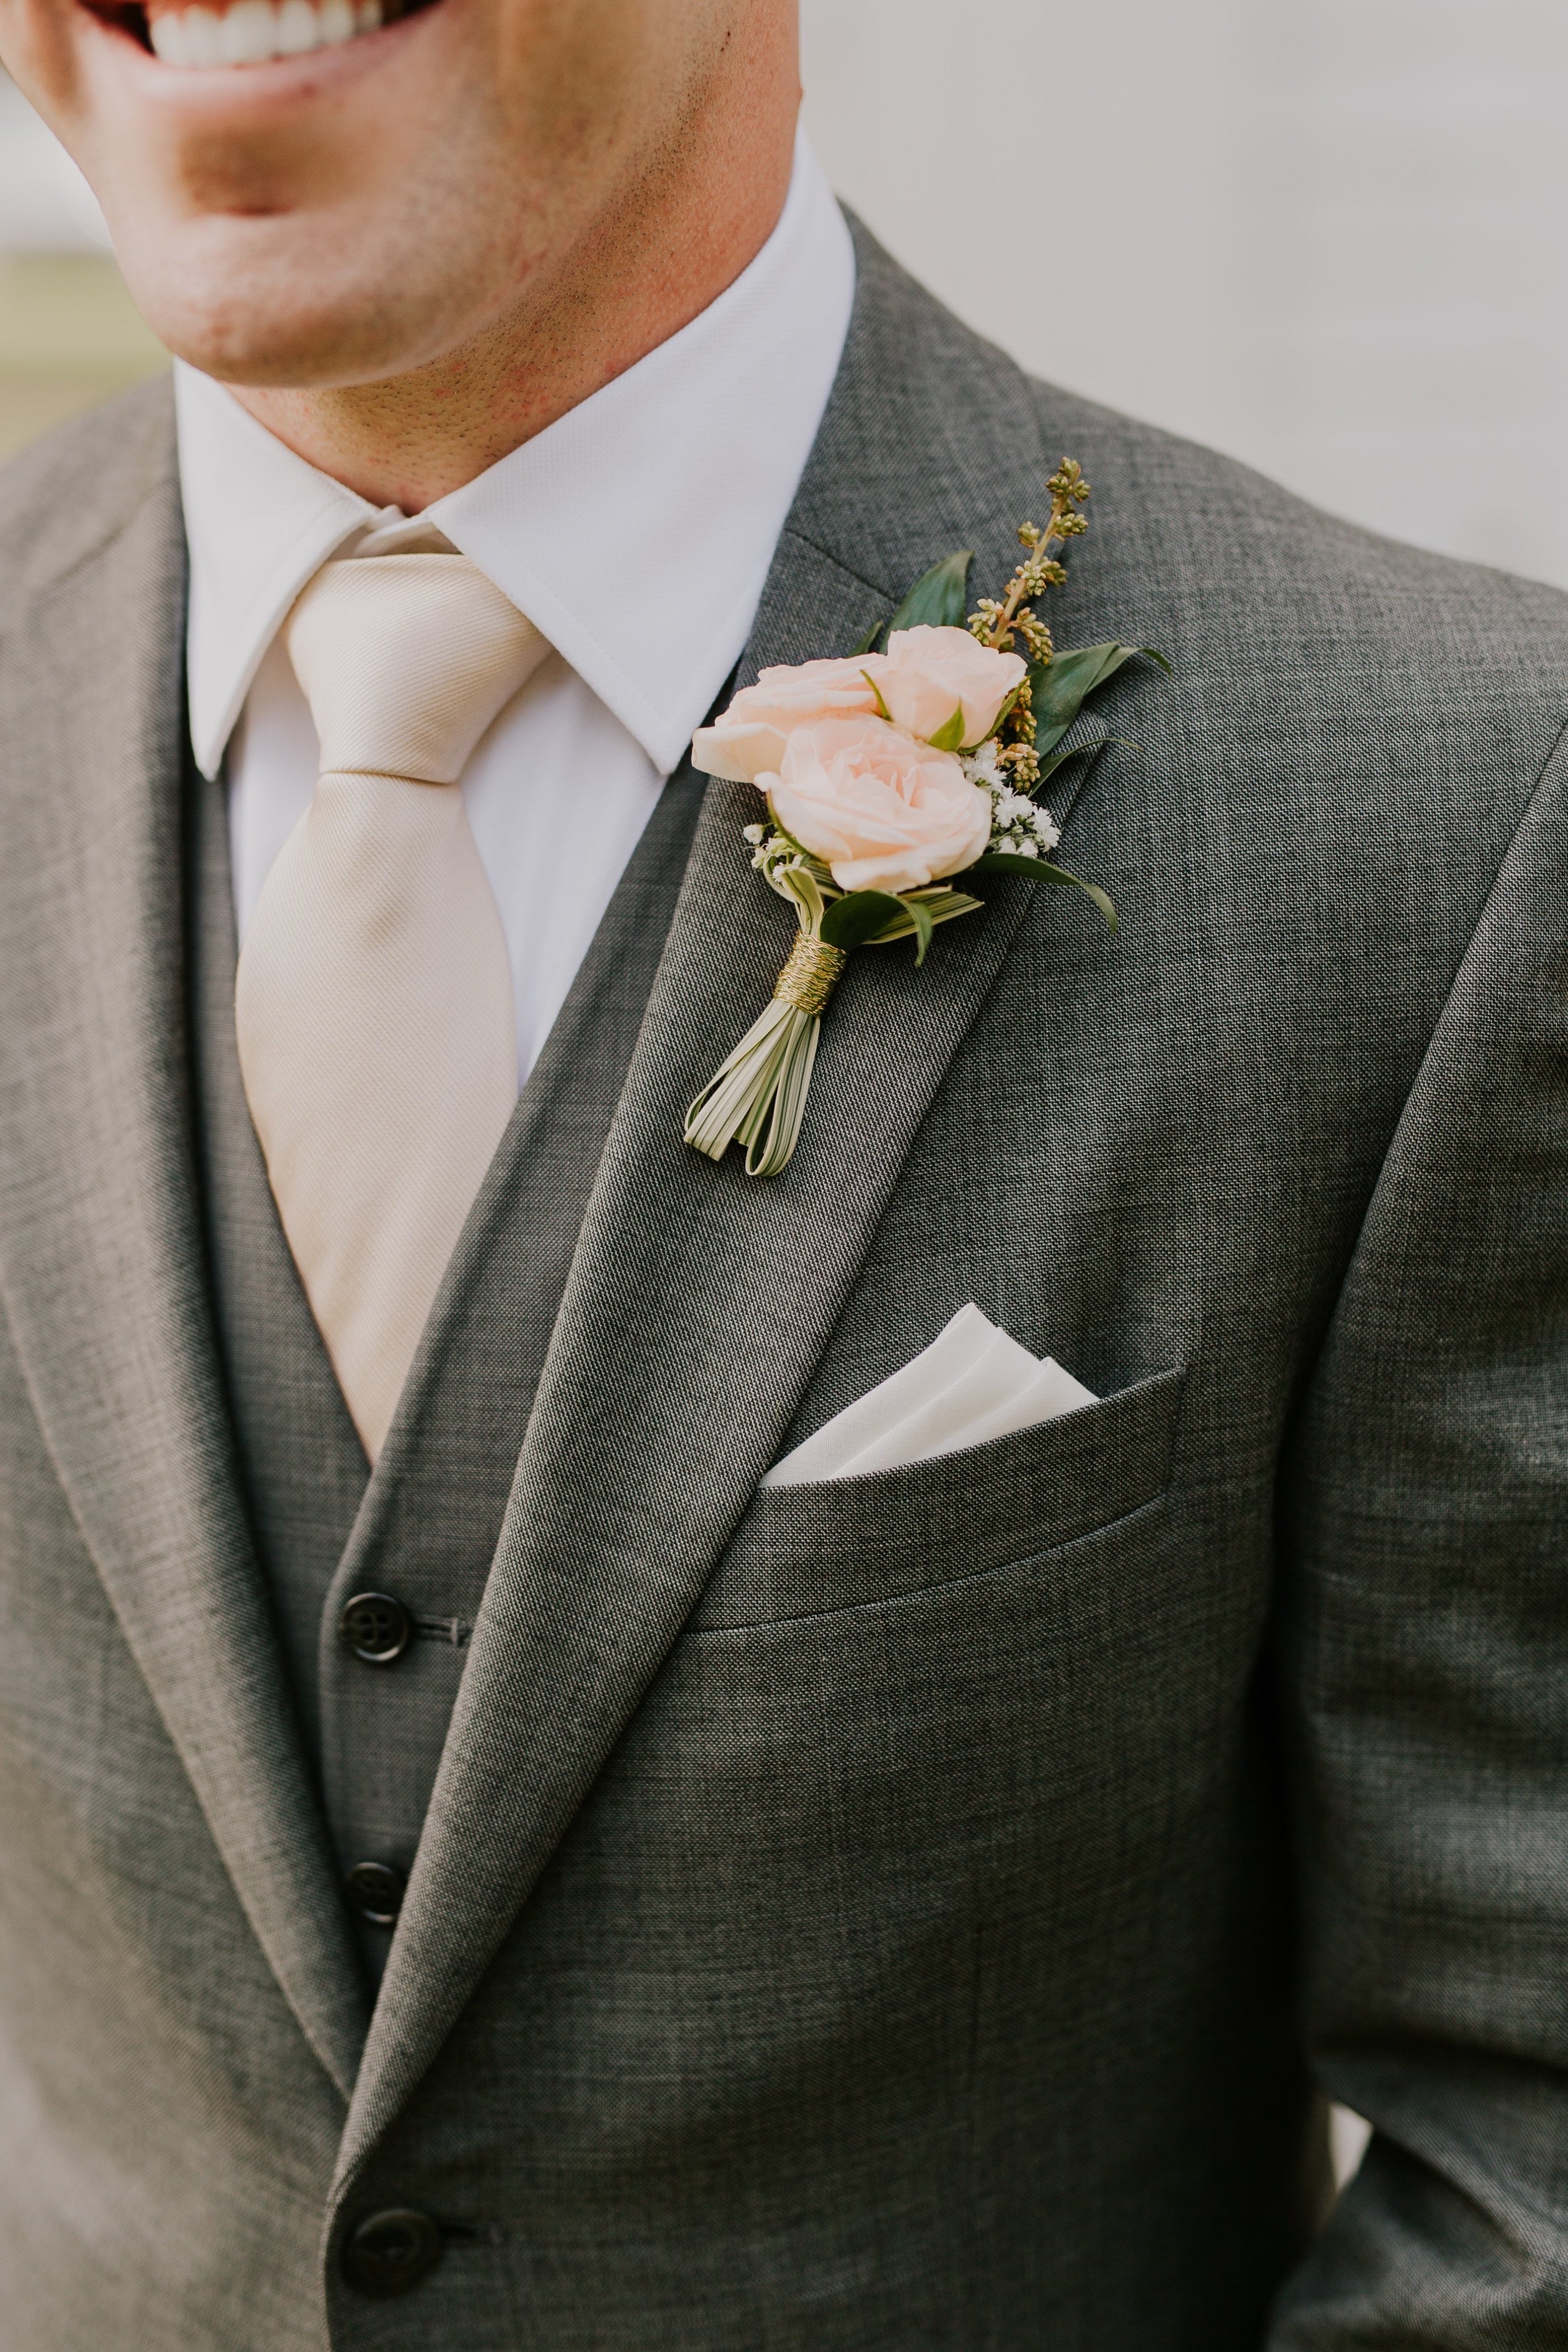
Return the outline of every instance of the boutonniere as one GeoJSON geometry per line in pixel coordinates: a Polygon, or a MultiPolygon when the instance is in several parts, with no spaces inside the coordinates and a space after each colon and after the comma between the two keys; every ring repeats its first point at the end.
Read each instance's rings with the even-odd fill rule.
{"type": "Polygon", "coordinates": [[[1068,760],[1097,757],[1111,738],[1058,749],[1084,702],[1138,653],[1170,667],[1152,649],[1111,643],[1059,652],[1033,606],[1046,588],[1067,579],[1053,550],[1086,530],[1089,488],[1076,462],[1066,459],[1047,485],[1053,504],[1045,528],[1026,522],[1016,534],[1026,552],[1002,600],[984,598],[965,618],[971,554],[955,552],[921,578],[890,621],[851,656],[765,669],[693,743],[693,764],[714,778],[754,783],[766,799],[769,821],[744,828],[754,867],[795,909],[800,931],[767,1007],[689,1108],[685,1140],[717,1161],[733,1141],[744,1146],[748,1175],[777,1174],[793,1156],[804,1118],[824,1011],[853,950],[912,939],[921,965],[938,926],[983,909],[984,900],[952,887],[952,877],[1005,872],[1082,891],[1113,929],[1116,911],[1103,889],[1050,860],[1060,835],[1037,793],[1068,760]]]}

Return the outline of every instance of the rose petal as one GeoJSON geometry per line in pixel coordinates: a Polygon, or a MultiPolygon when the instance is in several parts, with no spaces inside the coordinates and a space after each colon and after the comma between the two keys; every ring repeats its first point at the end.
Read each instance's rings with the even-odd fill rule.
{"type": "Polygon", "coordinates": [[[733,722],[726,717],[712,726],[698,730],[692,740],[692,763],[701,772],[725,781],[754,782],[763,772],[777,769],[783,758],[787,738],[777,727],[764,722],[733,722]]]}
{"type": "Polygon", "coordinates": [[[791,731],[771,799],[777,819],[807,850],[826,862],[840,887],[902,890],[920,887],[972,864],[984,850],[991,830],[991,796],[968,780],[958,759],[915,741],[894,725],[873,717],[817,722],[791,731]]]}
{"type": "Polygon", "coordinates": [[[895,633],[889,641],[886,670],[879,673],[878,683],[891,718],[926,740],[940,732],[956,707],[963,709],[965,747],[984,741],[1027,674],[1027,664],[1016,654],[1003,654],[982,645],[964,628],[921,625],[895,633]]]}

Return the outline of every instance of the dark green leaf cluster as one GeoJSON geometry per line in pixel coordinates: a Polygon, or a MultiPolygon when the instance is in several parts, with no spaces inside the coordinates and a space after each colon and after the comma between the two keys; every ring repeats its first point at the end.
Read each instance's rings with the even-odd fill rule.
{"type": "MultiPolygon", "coordinates": [[[[1050,550],[1081,535],[1089,526],[1082,510],[1091,493],[1077,461],[1065,457],[1047,484],[1052,503],[1047,526],[1026,522],[1016,534],[1026,553],[1003,599],[983,598],[972,613],[967,608],[973,551],[955,551],[924,573],[889,620],[871,630],[855,650],[858,656],[884,650],[892,634],[919,625],[967,627],[982,644],[1008,652],[1021,637],[1028,665],[1026,677],[995,724],[995,759],[1012,791],[1030,796],[1067,761],[1086,752],[1093,763],[1114,739],[1105,735],[1088,744],[1058,748],[1085,704],[1135,656],[1147,657],[1170,675],[1170,663],[1153,648],[1110,643],[1056,650],[1047,626],[1033,613],[1034,599],[1068,575],[1050,550]]],[[[873,942],[897,925],[895,936],[915,935],[921,961],[934,928],[932,908],[919,894],[896,898],[879,892],[856,892],[833,899],[822,919],[822,938],[845,950],[873,942]]],[[[1114,929],[1117,917],[1110,898],[1097,886],[1044,859],[1001,849],[985,853],[970,871],[1016,874],[1083,890],[1114,929]]],[[[938,750],[962,751],[962,714],[933,742],[938,750]]],[[[1005,810],[1007,792],[994,780],[992,793],[1005,810]]]]}

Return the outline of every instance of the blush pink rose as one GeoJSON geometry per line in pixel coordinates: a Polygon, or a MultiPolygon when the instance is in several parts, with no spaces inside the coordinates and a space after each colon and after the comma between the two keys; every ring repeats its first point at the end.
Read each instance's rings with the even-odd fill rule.
{"type": "Polygon", "coordinates": [[[964,748],[972,747],[985,740],[1026,674],[1027,665],[1018,655],[1000,653],[982,645],[964,628],[921,625],[892,635],[887,654],[871,670],[890,720],[911,734],[928,740],[950,722],[955,709],[963,708],[964,748]]]}
{"type": "Polygon", "coordinates": [[[956,756],[935,751],[875,716],[819,721],[791,731],[777,774],[756,779],[768,791],[777,823],[829,867],[836,884],[844,891],[873,889],[894,893],[918,888],[971,865],[985,849],[992,825],[990,794],[970,782],[956,756]]]}
{"type": "Polygon", "coordinates": [[[700,771],[723,780],[750,782],[779,770],[791,731],[816,719],[877,713],[876,695],[866,675],[884,666],[884,656],[819,660],[795,667],[779,666],[763,669],[756,684],[739,692],[715,725],[699,730],[693,740],[693,762],[700,771]]]}

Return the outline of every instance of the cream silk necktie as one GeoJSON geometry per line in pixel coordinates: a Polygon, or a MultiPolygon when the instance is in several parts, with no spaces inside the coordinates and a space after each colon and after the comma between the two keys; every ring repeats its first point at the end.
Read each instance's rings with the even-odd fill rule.
{"type": "Polygon", "coordinates": [[[298,601],[286,630],[289,653],[320,737],[320,773],[311,805],[275,860],[247,929],[237,971],[237,1030],[243,1082],[286,1235],[354,1423],[373,1461],[379,1452],[443,1273],[518,1097],[512,977],[500,915],[466,815],[458,781],[479,739],[550,650],[539,633],[467,558],[448,552],[343,559],[325,566],[298,601]]]}

